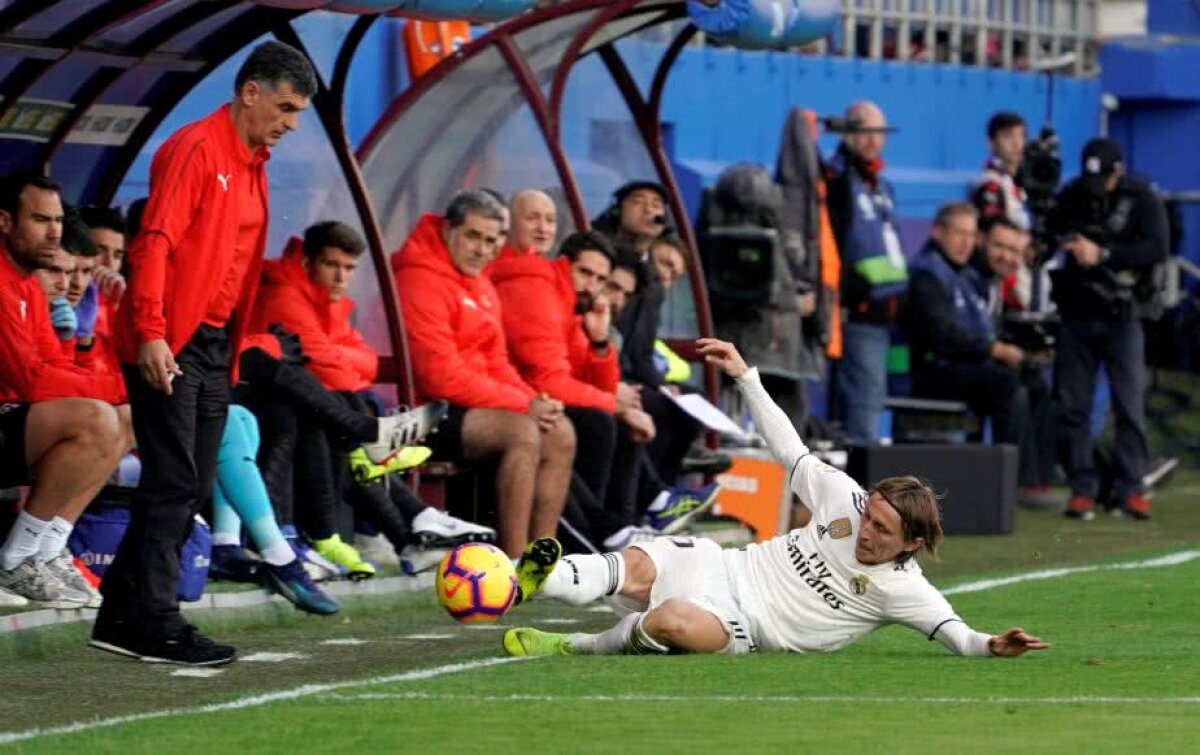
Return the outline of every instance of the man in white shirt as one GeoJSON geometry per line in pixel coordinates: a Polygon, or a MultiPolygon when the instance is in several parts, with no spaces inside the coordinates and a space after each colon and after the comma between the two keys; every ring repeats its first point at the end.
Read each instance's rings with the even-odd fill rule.
{"type": "Polygon", "coordinates": [[[749,368],[731,343],[701,338],[698,352],[734,378],[774,455],[789,469],[789,485],[814,514],[807,526],[771,540],[727,551],[705,538],[666,537],[636,544],[618,553],[567,556],[559,561],[560,548],[551,538],[533,542],[518,567],[522,601],[538,591],[571,604],[582,604],[606,596],[623,617],[615,627],[598,634],[555,634],[528,628],[510,629],[503,637],[509,655],[596,654],[691,652],[747,653],[762,649],[810,652],[837,650],[878,627],[894,623],[907,625],[962,656],[1017,656],[1049,645],[1015,627],[995,636],[971,630],[923,575],[912,555],[923,549],[935,555],[942,533],[936,494],[914,476],[887,478],[867,492],[849,477],[811,455],[787,417],[763,389],[757,370],[749,368]]]}

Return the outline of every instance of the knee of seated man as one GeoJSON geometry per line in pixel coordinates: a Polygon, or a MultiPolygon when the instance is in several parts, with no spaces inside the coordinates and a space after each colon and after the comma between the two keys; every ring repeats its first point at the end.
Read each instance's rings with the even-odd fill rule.
{"type": "Polygon", "coordinates": [[[115,449],[122,445],[126,432],[126,427],[114,406],[105,402],[91,399],[83,399],[75,409],[73,419],[86,435],[88,441],[98,446],[115,449]]]}
{"type": "Polygon", "coordinates": [[[541,433],[536,421],[528,415],[515,412],[504,412],[496,416],[498,421],[488,429],[495,433],[496,439],[503,447],[506,452],[525,451],[536,455],[540,454],[542,442],[541,433]]]}
{"type": "Polygon", "coordinates": [[[574,455],[577,445],[577,437],[573,423],[564,418],[557,423],[551,430],[546,433],[543,439],[543,449],[561,454],[567,454],[574,455]]]}

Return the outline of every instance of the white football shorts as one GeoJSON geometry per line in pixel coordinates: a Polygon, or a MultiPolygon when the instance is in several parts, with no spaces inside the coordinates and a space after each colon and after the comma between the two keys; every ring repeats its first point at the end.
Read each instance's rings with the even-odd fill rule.
{"type": "MultiPolygon", "coordinates": [[[[672,536],[636,543],[630,546],[644,551],[654,563],[657,575],[652,587],[649,605],[640,610],[651,610],[672,597],[685,600],[717,617],[723,624],[729,641],[722,652],[730,654],[743,654],[757,651],[757,645],[750,633],[749,624],[732,592],[722,548],[710,539],[672,536]]],[[[618,607],[630,608],[629,601],[623,598],[618,607]]]]}

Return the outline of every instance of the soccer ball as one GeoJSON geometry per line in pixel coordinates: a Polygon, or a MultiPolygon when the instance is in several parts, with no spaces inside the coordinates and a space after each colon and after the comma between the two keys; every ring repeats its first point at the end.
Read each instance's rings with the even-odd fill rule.
{"type": "Polygon", "coordinates": [[[482,623],[493,622],[505,614],[516,598],[518,583],[515,570],[509,557],[494,545],[483,543],[468,543],[453,549],[439,564],[435,580],[439,603],[457,621],[465,623],[482,623]]]}

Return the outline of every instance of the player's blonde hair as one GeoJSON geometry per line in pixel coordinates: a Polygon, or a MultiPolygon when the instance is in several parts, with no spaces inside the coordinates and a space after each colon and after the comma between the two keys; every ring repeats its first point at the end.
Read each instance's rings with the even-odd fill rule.
{"type": "MultiPolygon", "coordinates": [[[[938,497],[925,482],[914,476],[899,476],[881,479],[872,490],[878,493],[897,511],[902,521],[904,540],[911,541],[921,537],[922,548],[935,558],[943,535],[938,497]]],[[[913,552],[904,552],[896,561],[903,562],[912,557],[913,552]]]]}

